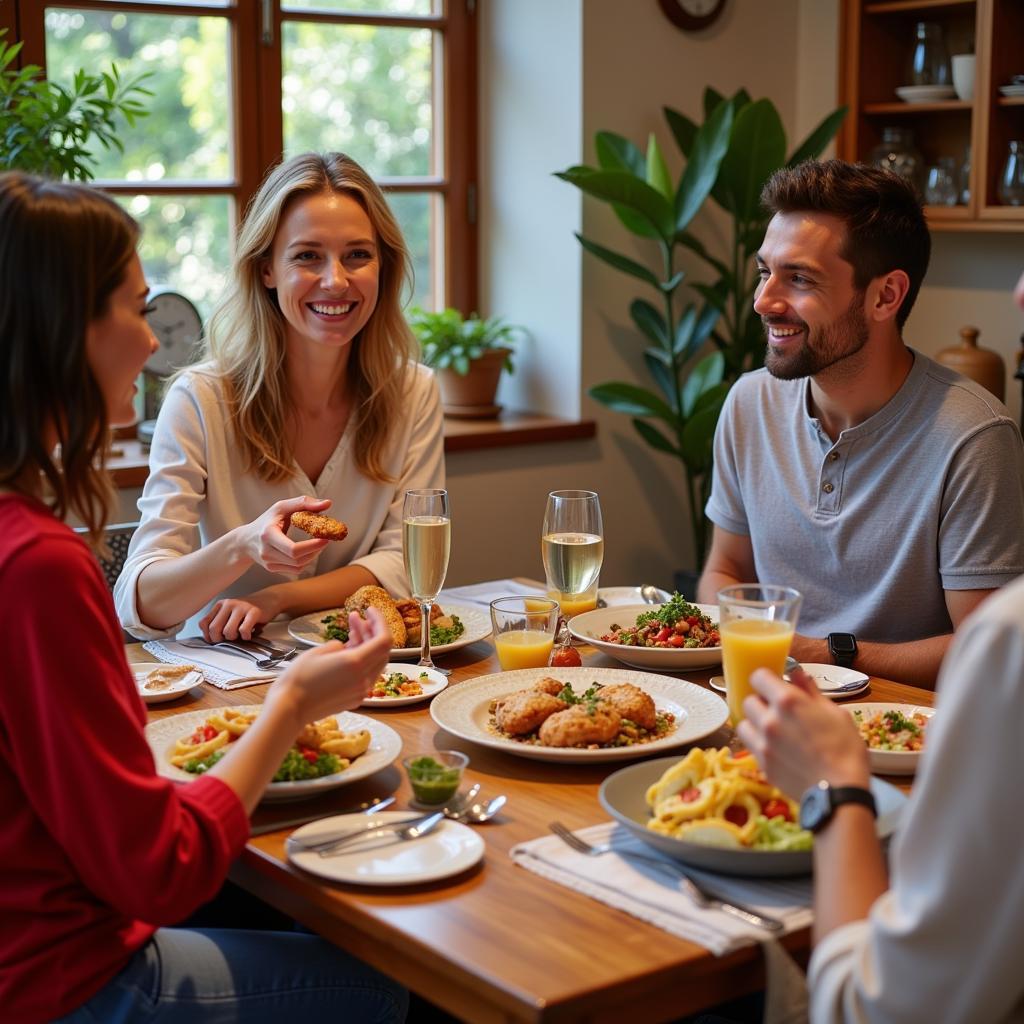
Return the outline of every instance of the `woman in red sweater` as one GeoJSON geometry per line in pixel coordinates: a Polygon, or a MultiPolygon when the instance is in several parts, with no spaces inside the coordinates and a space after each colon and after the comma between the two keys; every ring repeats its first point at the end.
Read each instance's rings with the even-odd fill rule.
{"type": "Polygon", "coordinates": [[[124,658],[120,628],[99,566],[85,544],[60,520],[72,511],[99,541],[111,489],[101,466],[109,425],[132,421],[134,381],[156,344],[145,321],[147,287],[136,252],[138,226],[116,203],[93,189],[12,172],[0,175],[0,636],[4,677],[0,689],[0,1003],[5,1021],[278,1021],[312,1013],[317,1019],[390,1022],[404,1019],[407,995],[398,985],[313,935],[287,932],[171,928],[216,893],[248,837],[248,816],[303,724],[343,707],[355,707],[388,658],[389,633],[378,615],[354,631],[354,645],[328,644],[299,657],[269,690],[261,714],[231,754],[198,780],[182,787],[158,775],[143,733],[145,711],[124,658]]]}

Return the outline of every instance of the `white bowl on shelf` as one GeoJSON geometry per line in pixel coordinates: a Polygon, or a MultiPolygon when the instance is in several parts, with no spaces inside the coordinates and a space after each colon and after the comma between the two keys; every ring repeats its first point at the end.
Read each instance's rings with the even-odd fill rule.
{"type": "Polygon", "coordinates": [[[897,96],[906,103],[922,103],[942,101],[955,98],[956,94],[953,85],[922,85],[918,86],[909,86],[897,87],[895,91],[897,96]]]}

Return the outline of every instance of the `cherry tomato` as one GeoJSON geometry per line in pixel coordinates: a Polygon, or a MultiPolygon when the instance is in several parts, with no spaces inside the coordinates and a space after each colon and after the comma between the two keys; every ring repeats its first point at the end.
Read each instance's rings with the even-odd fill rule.
{"type": "Polygon", "coordinates": [[[656,644],[666,641],[673,631],[669,626],[663,626],[653,638],[656,644]]]}
{"type": "Polygon", "coordinates": [[[686,641],[685,637],[679,634],[674,634],[669,637],[667,642],[670,647],[676,648],[680,648],[684,646],[686,641]]]}
{"type": "Polygon", "coordinates": [[[746,808],[736,805],[732,805],[725,810],[723,817],[728,821],[739,827],[744,826],[747,822],[749,816],[746,808]]]}
{"type": "Polygon", "coordinates": [[[304,747],[299,747],[300,755],[311,764],[315,764],[318,759],[318,753],[310,748],[304,747]]]}
{"type": "Polygon", "coordinates": [[[702,792],[696,787],[690,787],[680,793],[679,795],[682,802],[692,802],[699,798],[702,792]]]}
{"type": "Polygon", "coordinates": [[[582,666],[582,660],[578,651],[573,646],[563,646],[557,648],[553,651],[548,664],[553,667],[577,667],[582,666]]]}
{"type": "Polygon", "coordinates": [[[763,806],[763,812],[765,816],[770,819],[774,817],[781,817],[788,821],[793,820],[789,805],[784,801],[776,797],[765,802],[763,806]]]}

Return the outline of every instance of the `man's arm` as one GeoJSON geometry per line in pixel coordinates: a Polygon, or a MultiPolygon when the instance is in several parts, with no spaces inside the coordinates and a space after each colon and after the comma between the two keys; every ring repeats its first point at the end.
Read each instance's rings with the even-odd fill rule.
{"type": "MultiPolygon", "coordinates": [[[[891,679],[929,689],[934,688],[940,665],[954,634],[950,633],[904,643],[888,644],[858,640],[858,653],[853,667],[869,675],[891,679]]],[[[944,591],[944,597],[955,630],[993,590],[973,590],[969,591],[944,591]]],[[[797,660],[811,664],[831,662],[827,640],[796,635],[790,653],[797,660]]]]}
{"type": "Polygon", "coordinates": [[[713,529],[711,549],[698,585],[697,600],[702,603],[717,604],[717,592],[724,587],[736,584],[757,582],[752,544],[749,536],[729,532],[716,525],[713,529]]]}

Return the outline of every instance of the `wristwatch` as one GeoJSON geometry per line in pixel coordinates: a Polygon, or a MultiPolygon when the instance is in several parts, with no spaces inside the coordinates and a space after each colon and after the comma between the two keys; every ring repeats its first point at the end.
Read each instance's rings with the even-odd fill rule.
{"type": "Polygon", "coordinates": [[[837,808],[845,803],[859,803],[868,808],[873,816],[877,817],[877,809],[873,795],[868,789],[860,787],[832,787],[826,780],[822,780],[807,789],[801,797],[799,815],[799,822],[801,827],[813,833],[817,833],[828,824],[837,808]]]}
{"type": "Polygon", "coordinates": [[[858,648],[855,635],[847,632],[834,632],[828,634],[827,640],[829,651],[834,663],[840,667],[851,668],[857,654],[858,648]]]}

